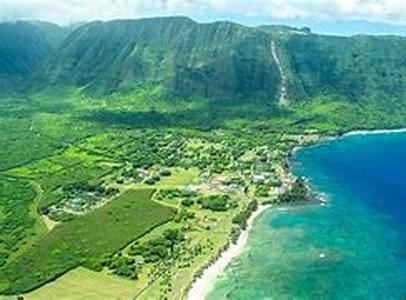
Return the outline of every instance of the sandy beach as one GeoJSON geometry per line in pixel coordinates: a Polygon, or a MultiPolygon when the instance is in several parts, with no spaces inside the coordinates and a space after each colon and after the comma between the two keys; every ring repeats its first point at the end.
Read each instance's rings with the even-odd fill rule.
{"type": "Polygon", "coordinates": [[[351,131],[347,133],[346,132],[343,136],[363,135],[378,134],[387,134],[400,133],[404,133],[406,132],[406,128],[401,128],[399,129],[391,129],[373,130],[361,130],[351,131]]]}
{"type": "Polygon", "coordinates": [[[267,209],[271,207],[271,205],[262,205],[251,215],[247,222],[247,226],[246,230],[242,231],[236,243],[235,244],[231,244],[229,248],[223,252],[216,262],[210,266],[203,272],[202,276],[195,281],[192,286],[188,294],[187,300],[200,300],[205,298],[215,280],[231,262],[234,258],[240,254],[243,248],[246,244],[249,236],[249,234],[253,227],[256,218],[261,214],[267,209]]]}

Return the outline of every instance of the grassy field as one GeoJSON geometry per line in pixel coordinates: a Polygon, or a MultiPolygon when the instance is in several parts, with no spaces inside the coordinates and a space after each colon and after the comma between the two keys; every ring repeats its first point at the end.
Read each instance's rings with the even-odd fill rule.
{"type": "Polygon", "coordinates": [[[89,122],[78,122],[77,117],[87,106],[80,102],[80,98],[75,94],[65,95],[61,90],[56,93],[47,93],[31,94],[23,98],[15,97],[5,98],[0,96],[0,145],[0,156],[2,159],[0,162],[0,170],[4,170],[24,165],[33,161],[53,155],[57,151],[72,143],[78,142],[86,137],[100,132],[102,128],[97,124],[93,124],[89,122]]]}
{"type": "Polygon", "coordinates": [[[119,300],[130,299],[137,293],[136,285],[132,281],[124,279],[120,277],[90,270],[82,267],[79,267],[67,273],[53,282],[23,296],[27,300],[41,300],[45,299],[52,300],[80,300],[84,299],[101,300],[119,300]]]}
{"type": "Polygon", "coordinates": [[[4,265],[10,256],[27,243],[30,237],[30,234],[33,235],[37,233],[34,225],[36,224],[35,211],[31,210],[32,205],[36,196],[36,192],[34,188],[29,182],[22,180],[4,177],[0,177],[0,262],[0,267],[4,265]]]}
{"type": "Polygon", "coordinates": [[[36,161],[21,167],[13,169],[8,171],[7,174],[14,176],[35,180],[39,183],[44,190],[51,190],[66,184],[90,179],[100,177],[109,172],[111,168],[103,162],[111,162],[106,158],[99,155],[89,154],[73,146],[71,146],[64,151],[48,158],[36,161]]]}
{"type": "Polygon", "coordinates": [[[10,294],[27,292],[51,280],[80,265],[85,265],[96,269],[100,267],[105,258],[123,247],[131,241],[144,234],[153,228],[168,221],[173,218],[175,211],[167,207],[150,200],[153,190],[129,190],[101,208],[90,213],[57,226],[48,234],[39,240],[25,253],[0,271],[0,292],[10,294]],[[26,273],[27,267],[31,272],[26,273]]]}
{"type": "MultiPolygon", "coordinates": [[[[161,177],[160,181],[153,185],[152,187],[156,189],[172,189],[177,188],[184,187],[194,182],[198,177],[200,171],[195,168],[186,169],[180,168],[171,169],[172,174],[167,177],[161,177]]],[[[129,186],[139,189],[143,189],[150,188],[152,186],[145,183],[134,184],[129,186]]]]}
{"type": "Polygon", "coordinates": [[[82,150],[75,146],[71,146],[56,154],[36,161],[23,166],[12,169],[5,172],[9,176],[16,177],[31,181],[38,185],[43,192],[43,194],[36,208],[39,210],[42,208],[58,202],[63,198],[58,189],[64,186],[74,183],[93,180],[96,181],[111,171],[113,167],[112,162],[107,158],[101,155],[94,154],[90,154],[82,150]]]}
{"type": "Polygon", "coordinates": [[[187,170],[178,168],[173,171],[171,176],[167,177],[163,177],[159,183],[158,182],[157,187],[164,188],[173,188],[181,186],[185,186],[191,183],[197,178],[198,178],[199,171],[197,169],[191,168],[187,170]]]}

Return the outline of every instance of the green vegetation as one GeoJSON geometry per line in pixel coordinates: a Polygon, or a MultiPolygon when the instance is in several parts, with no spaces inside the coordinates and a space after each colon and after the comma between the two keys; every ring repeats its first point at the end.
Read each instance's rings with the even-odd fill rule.
{"type": "Polygon", "coordinates": [[[109,160],[101,156],[89,154],[75,147],[70,147],[61,153],[51,157],[28,164],[19,168],[13,169],[7,172],[7,174],[33,180],[35,178],[44,190],[53,190],[64,185],[85,181],[96,177],[100,177],[106,174],[112,169],[110,165],[102,163],[109,160]]]}
{"type": "Polygon", "coordinates": [[[278,201],[281,203],[302,203],[310,199],[309,188],[307,187],[305,182],[303,178],[297,178],[293,184],[292,185],[291,189],[284,193],[279,196],[278,201]]]}
{"type": "Polygon", "coordinates": [[[13,261],[1,270],[1,292],[9,294],[23,293],[43,284],[80,265],[84,265],[94,269],[100,269],[105,258],[122,248],[131,241],[144,234],[153,228],[166,222],[173,218],[174,214],[173,210],[150,200],[152,190],[129,190],[110,203],[86,215],[75,218],[54,228],[50,233],[39,240],[25,254],[13,261]],[[30,270],[29,274],[25,271],[30,270]]]}
{"type": "Polygon", "coordinates": [[[187,18],[181,17],[172,17],[168,18],[148,19],[137,21],[120,20],[107,23],[94,22],[84,26],[68,37],[66,46],[59,48],[50,63],[58,68],[45,68],[46,75],[58,84],[76,86],[86,86],[89,91],[102,93],[148,87],[159,81],[160,87],[155,90],[157,94],[167,91],[176,98],[193,97],[201,98],[214,97],[233,98],[237,95],[241,98],[245,96],[262,98],[275,94],[277,77],[274,64],[266,55],[270,39],[268,35],[255,29],[228,22],[209,24],[199,24],[187,18]],[[86,55],[81,58],[81,63],[77,65],[78,53],[82,47],[86,48],[86,55]]]}
{"type": "Polygon", "coordinates": [[[20,180],[0,177],[0,197],[1,201],[0,206],[0,267],[5,264],[9,256],[23,246],[27,241],[29,231],[34,225],[36,220],[30,214],[30,208],[36,195],[35,189],[33,187],[29,182],[20,180]]]}
{"type": "Polygon", "coordinates": [[[313,35],[299,35],[291,35],[283,46],[289,61],[287,66],[291,71],[290,81],[291,96],[295,98],[312,97],[322,94],[330,94],[353,101],[359,101],[376,98],[395,99],[404,100],[406,83],[405,68],[406,60],[403,55],[399,55],[406,46],[406,38],[391,36],[380,37],[358,35],[350,38],[313,35]]]}
{"type": "MultiPolygon", "coordinates": [[[[254,28],[228,22],[200,24],[186,18],[175,17],[129,21],[95,22],[81,26],[73,31],[43,22],[0,24],[0,271],[0,293],[14,294],[34,289],[68,272],[61,279],[30,294],[41,298],[61,298],[58,288],[65,289],[76,267],[84,266],[130,279],[146,299],[182,298],[188,282],[231,241],[235,241],[259,203],[297,203],[311,198],[303,179],[292,180],[288,175],[287,157],[294,146],[312,144],[322,135],[338,134],[355,129],[393,128],[406,126],[406,85],[405,38],[358,36],[348,38],[313,35],[308,28],[297,29],[283,26],[254,28]],[[273,40],[287,77],[289,106],[279,107],[276,101],[280,80],[270,47],[273,40]],[[42,219],[60,222],[47,233],[42,219]]],[[[126,296],[135,294],[133,289],[125,288],[126,296]]],[[[93,289],[90,296],[105,297],[93,289]]],[[[68,294],[77,297],[82,294],[70,290],[68,294]]],[[[94,287],[93,272],[88,281],[94,287]]],[[[79,275],[73,286],[78,287],[79,275]]]]}
{"type": "Polygon", "coordinates": [[[255,194],[258,197],[268,197],[270,192],[270,187],[267,185],[259,184],[261,185],[258,185],[256,189],[255,194]]]}
{"type": "MultiPolygon", "coordinates": [[[[100,300],[123,299],[130,299],[137,293],[137,288],[133,282],[120,277],[106,274],[102,272],[97,272],[81,267],[79,267],[65,274],[56,280],[34,291],[24,295],[24,300],[39,300],[48,299],[71,300],[82,300],[84,296],[83,287],[86,287],[85,295],[90,299],[100,300]]],[[[11,299],[15,300],[15,296],[11,299]]]]}
{"type": "Polygon", "coordinates": [[[151,263],[157,262],[168,257],[168,256],[173,254],[174,248],[175,246],[184,240],[184,236],[179,230],[175,229],[168,229],[163,232],[163,236],[149,241],[145,243],[140,245],[136,244],[132,246],[129,251],[129,254],[133,256],[142,256],[144,263],[151,263]]]}
{"type": "Polygon", "coordinates": [[[116,189],[110,188],[106,188],[102,186],[98,185],[93,185],[86,182],[77,182],[72,184],[64,186],[62,189],[63,191],[72,196],[76,196],[77,194],[85,192],[97,194],[101,194],[105,196],[110,196],[115,194],[119,191],[116,189]]]}
{"type": "MultiPolygon", "coordinates": [[[[89,121],[130,126],[159,128],[171,126],[206,129],[247,125],[275,130],[286,128],[290,130],[317,129],[325,131],[340,131],[355,128],[395,127],[404,124],[405,72],[405,59],[402,53],[406,42],[406,38],[393,36],[377,37],[370,36],[334,37],[311,34],[307,28],[298,29],[281,26],[252,28],[229,22],[218,22],[211,24],[199,24],[187,18],[171,17],[151,19],[102,22],[95,22],[81,26],[73,32],[50,24],[20,22],[16,24],[0,24],[0,43],[0,78],[9,83],[9,78],[18,78],[18,84],[8,83],[13,91],[25,88],[27,97],[20,98],[43,107],[44,101],[37,102],[32,92],[32,85],[37,92],[42,83],[53,84],[57,89],[44,91],[59,99],[41,111],[42,115],[49,114],[63,118],[58,108],[71,108],[89,121]],[[270,42],[276,40],[277,50],[288,78],[288,98],[294,100],[291,107],[282,109],[276,105],[278,87],[280,80],[275,63],[270,56],[270,42]],[[78,97],[73,103],[67,99],[73,94],[78,97]],[[77,88],[85,92],[77,96],[77,88]],[[140,109],[133,111],[134,103],[140,109]],[[66,98],[60,95],[68,91],[66,98]],[[86,55],[80,54],[86,48],[86,55]]],[[[38,143],[37,147],[46,147],[49,143],[38,143]]],[[[27,108],[17,113],[27,115],[27,108]]],[[[30,128],[30,121],[20,125],[30,128]]],[[[8,104],[18,109],[13,100],[8,104]]]]}
{"type": "Polygon", "coordinates": [[[155,198],[158,200],[162,200],[166,199],[171,200],[182,198],[185,198],[192,197],[194,194],[190,192],[183,189],[161,189],[155,194],[155,198]]]}
{"type": "Polygon", "coordinates": [[[237,204],[231,200],[230,196],[226,194],[222,194],[224,195],[214,195],[203,197],[199,197],[196,202],[201,205],[202,209],[207,209],[215,212],[226,211],[229,209],[234,208],[238,205],[237,204]]]}
{"type": "Polygon", "coordinates": [[[182,205],[188,207],[189,207],[195,204],[195,201],[192,199],[183,199],[181,202],[182,205]]]}
{"type": "Polygon", "coordinates": [[[66,36],[68,30],[49,23],[41,22],[17,22],[15,23],[6,23],[0,24],[0,93],[6,91],[13,93],[21,93],[23,89],[20,85],[36,70],[47,57],[66,36]]]}
{"type": "Polygon", "coordinates": [[[56,192],[52,194],[56,198],[49,197],[55,201],[47,206],[41,206],[40,209],[41,213],[56,221],[66,221],[72,219],[73,215],[83,214],[93,210],[119,193],[119,189],[117,188],[103,186],[101,183],[97,184],[91,184],[87,182],[81,181],[66,185],[56,192]]]}
{"type": "Polygon", "coordinates": [[[120,256],[120,257],[113,259],[108,265],[110,269],[114,270],[114,274],[131,279],[138,279],[137,269],[135,264],[135,260],[124,256],[120,256]]]}
{"type": "Polygon", "coordinates": [[[243,211],[239,213],[234,217],[232,221],[233,223],[238,225],[241,229],[245,230],[247,225],[247,222],[252,213],[257,210],[258,206],[258,202],[256,200],[252,200],[243,211]]]}

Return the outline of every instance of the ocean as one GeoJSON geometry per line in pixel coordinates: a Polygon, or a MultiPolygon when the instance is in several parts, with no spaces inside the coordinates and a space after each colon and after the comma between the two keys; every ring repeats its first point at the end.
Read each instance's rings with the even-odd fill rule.
{"type": "Polygon", "coordinates": [[[292,159],[292,170],[295,175],[306,177],[313,189],[328,199],[328,204],[324,206],[312,205],[283,209],[270,209],[258,218],[245,248],[239,257],[234,260],[218,278],[207,298],[211,300],[230,299],[383,299],[406,299],[406,133],[359,135],[348,136],[323,143],[317,146],[299,150],[292,159]]]}

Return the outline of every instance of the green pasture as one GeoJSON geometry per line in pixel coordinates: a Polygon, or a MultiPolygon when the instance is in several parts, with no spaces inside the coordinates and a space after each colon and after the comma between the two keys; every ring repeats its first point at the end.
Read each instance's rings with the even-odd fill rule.
{"type": "Polygon", "coordinates": [[[88,214],[59,225],[42,238],[33,244],[31,248],[22,255],[0,270],[0,293],[13,294],[26,292],[38,287],[56,278],[75,267],[82,265],[96,269],[100,269],[105,258],[144,234],[153,228],[170,220],[174,217],[175,213],[173,209],[150,200],[153,190],[129,190],[101,208],[88,214]]]}

